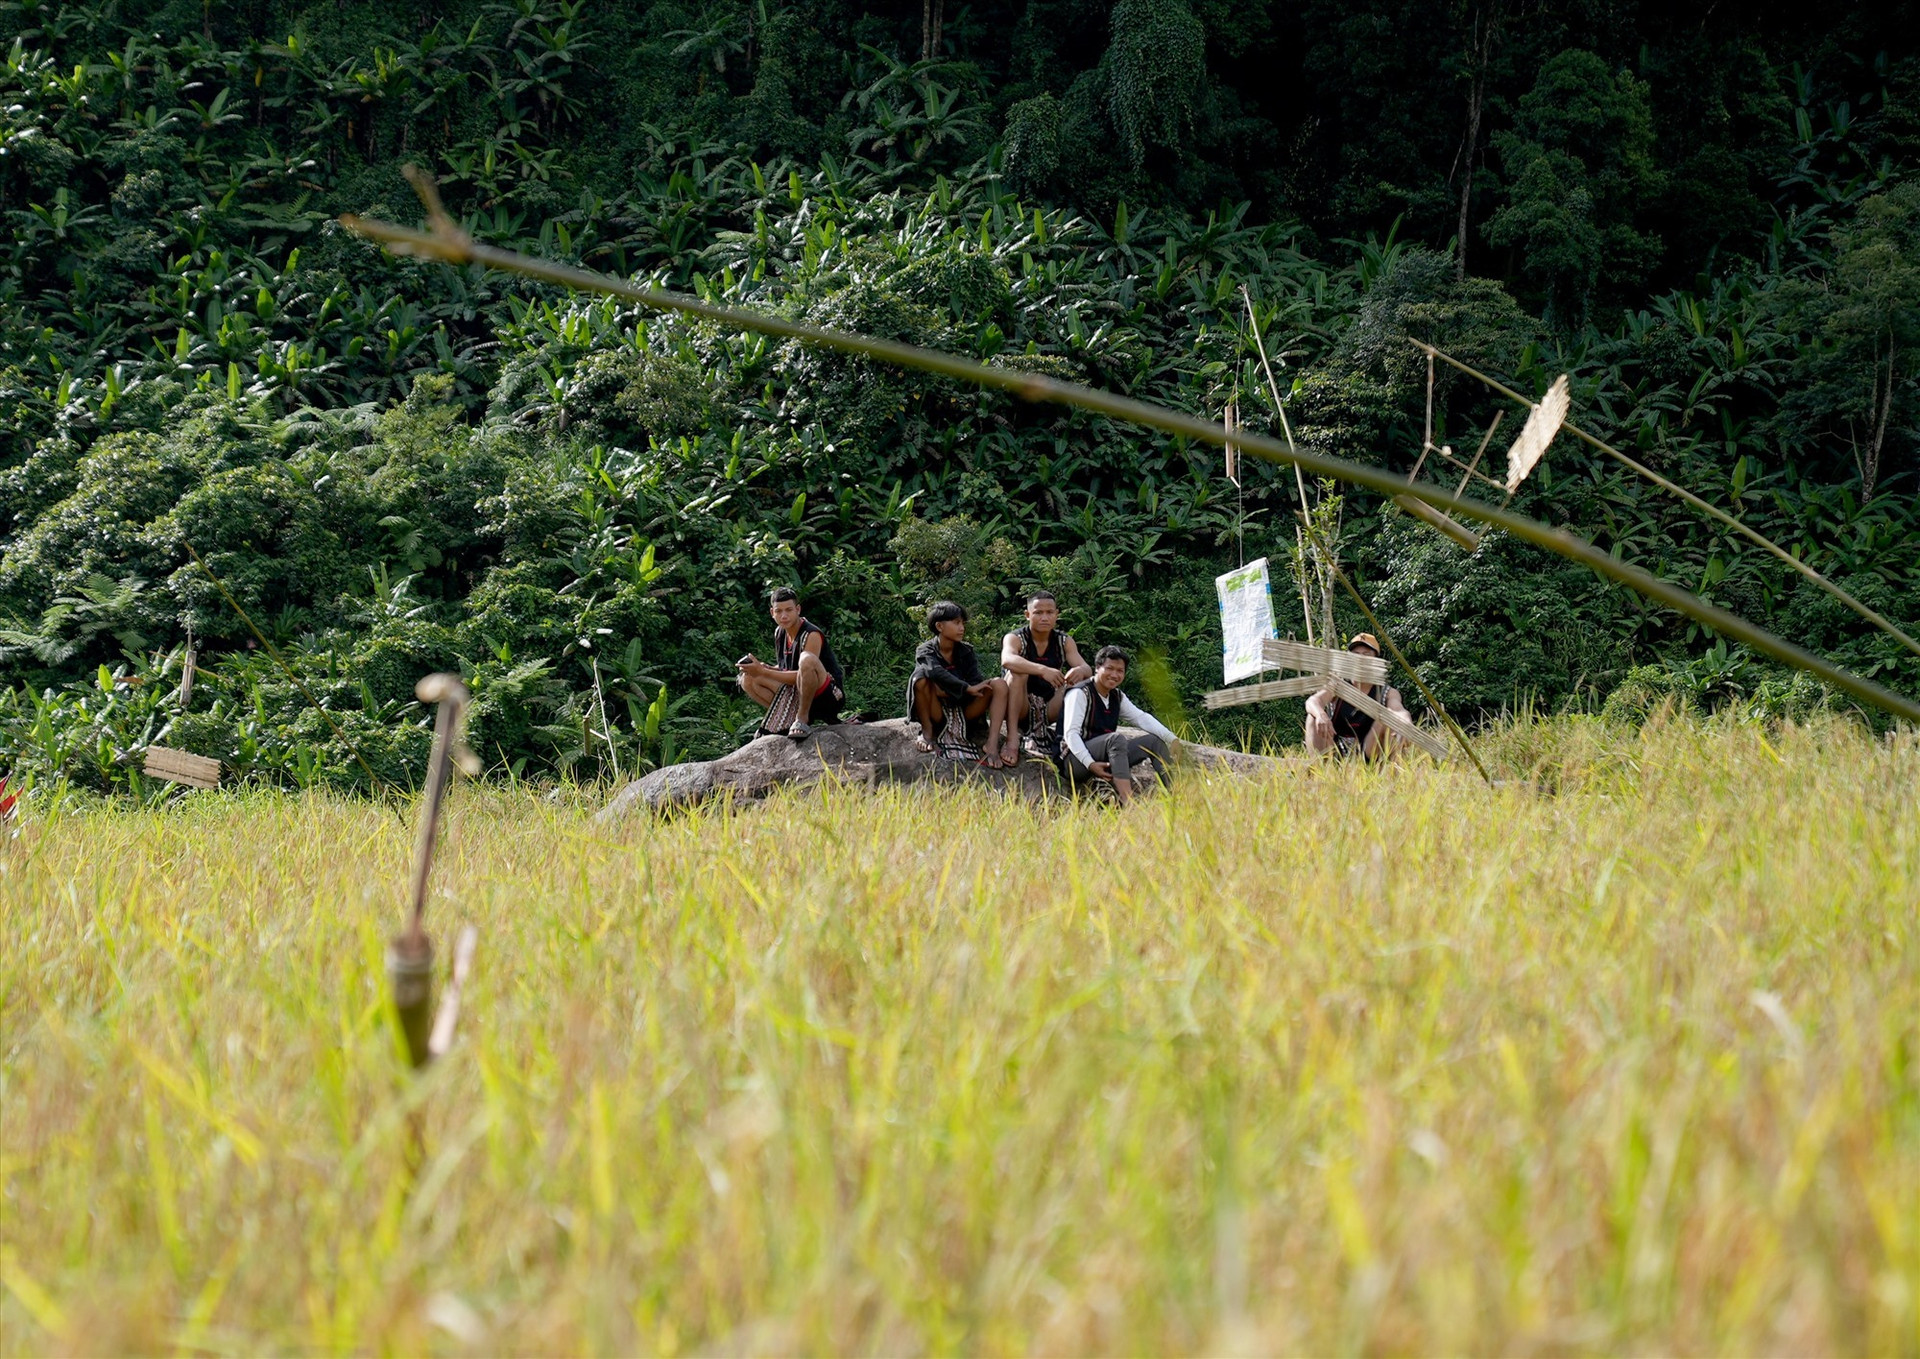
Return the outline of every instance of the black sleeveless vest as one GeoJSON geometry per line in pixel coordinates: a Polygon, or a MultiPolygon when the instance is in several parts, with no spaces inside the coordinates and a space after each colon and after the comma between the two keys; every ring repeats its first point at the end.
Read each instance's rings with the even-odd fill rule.
{"type": "Polygon", "coordinates": [[[1064,671],[1067,669],[1063,634],[1057,627],[1050,635],[1048,649],[1037,654],[1031,627],[1023,625],[1018,631],[1021,641],[1023,659],[1064,671]]]}
{"type": "Polygon", "coordinates": [[[1086,693],[1087,699],[1087,710],[1081,733],[1082,740],[1116,731],[1119,725],[1122,690],[1116,687],[1108,698],[1102,699],[1093,679],[1089,679],[1073,687],[1086,693]]]}
{"type": "Polygon", "coordinates": [[[784,629],[776,626],[774,630],[775,656],[775,669],[784,671],[797,670],[807,636],[816,633],[822,636],[822,647],[818,657],[834,684],[844,684],[844,671],[824,631],[803,617],[798,635],[790,640],[784,629]]]}

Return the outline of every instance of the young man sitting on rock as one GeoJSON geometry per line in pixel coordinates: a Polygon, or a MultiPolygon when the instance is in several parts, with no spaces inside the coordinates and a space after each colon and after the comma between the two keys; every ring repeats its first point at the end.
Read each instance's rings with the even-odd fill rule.
{"type": "Polygon", "coordinates": [[[1110,645],[1096,652],[1092,678],[1067,689],[1063,706],[1062,729],[1071,771],[1077,779],[1096,778],[1110,782],[1121,805],[1129,804],[1133,797],[1133,771],[1149,755],[1163,781],[1169,777],[1169,761],[1179,740],[1173,732],[1127,699],[1121,691],[1127,673],[1129,657],[1122,648],[1110,645]],[[1132,737],[1117,730],[1123,722],[1139,727],[1146,735],[1132,737]]]}
{"type": "Polygon", "coordinates": [[[1028,596],[1025,609],[1026,624],[1004,635],[1000,657],[1008,688],[1007,742],[1003,754],[1004,763],[1016,764],[1021,747],[1021,725],[1024,720],[1037,753],[1053,755],[1058,751],[1056,728],[1068,689],[1092,675],[1072,637],[1058,630],[1059,609],[1055,596],[1041,589],[1028,596]]]}
{"type": "Polygon", "coordinates": [[[767,665],[750,653],[736,663],[741,689],[768,712],[762,723],[762,734],[783,734],[798,742],[811,734],[812,723],[830,724],[837,721],[845,698],[844,672],[822,630],[803,617],[796,591],[780,586],[770,595],[770,611],[774,624],[775,664],[767,665]]]}
{"type": "Polygon", "coordinates": [[[968,612],[958,603],[943,600],[931,608],[928,621],[934,636],[918,647],[907,693],[909,715],[921,725],[915,746],[922,752],[972,758],[974,744],[984,738],[985,745],[978,761],[983,768],[1011,767],[1015,760],[1004,759],[1001,729],[1006,719],[1007,685],[1001,678],[987,679],[982,674],[974,648],[964,641],[968,612]]]}

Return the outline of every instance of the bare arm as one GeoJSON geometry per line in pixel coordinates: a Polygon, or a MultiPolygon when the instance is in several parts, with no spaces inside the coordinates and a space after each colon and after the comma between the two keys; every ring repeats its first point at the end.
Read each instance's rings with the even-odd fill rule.
{"type": "Polygon", "coordinates": [[[1334,743],[1332,724],[1327,705],[1331,693],[1330,689],[1322,689],[1308,698],[1306,705],[1305,736],[1306,744],[1310,751],[1320,752],[1330,749],[1334,743]]]}
{"type": "Polygon", "coordinates": [[[1143,730],[1167,743],[1170,751],[1179,741],[1177,734],[1160,722],[1149,713],[1135,705],[1123,694],[1121,700],[1121,716],[1143,730]]]}
{"type": "Polygon", "coordinates": [[[1044,675],[1048,667],[1026,659],[1022,653],[1017,630],[1004,635],[1000,659],[1004,671],[1012,673],[1031,675],[1044,675]]]}
{"type": "Polygon", "coordinates": [[[1065,677],[1068,683],[1073,683],[1091,676],[1092,669],[1085,661],[1074,639],[1069,635],[1064,638],[1065,653],[1069,666],[1065,677]]]}
{"type": "MultiPolygon", "coordinates": [[[[798,684],[799,670],[782,670],[762,662],[756,662],[744,668],[745,673],[755,674],[777,684],[790,686],[798,684]]],[[[807,635],[801,644],[803,651],[818,658],[823,646],[823,634],[816,632],[807,635]]]]}

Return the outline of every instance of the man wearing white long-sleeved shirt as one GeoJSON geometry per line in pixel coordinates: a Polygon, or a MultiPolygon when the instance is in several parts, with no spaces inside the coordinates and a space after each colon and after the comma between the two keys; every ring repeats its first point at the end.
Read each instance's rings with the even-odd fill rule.
{"type": "Polygon", "coordinates": [[[1127,652],[1111,644],[1096,652],[1093,678],[1067,689],[1062,714],[1062,730],[1067,753],[1076,776],[1108,779],[1123,806],[1133,799],[1133,771],[1144,757],[1151,756],[1162,778],[1166,778],[1171,755],[1178,739],[1173,732],[1132,702],[1121,692],[1128,666],[1127,652]],[[1124,721],[1138,727],[1148,734],[1134,737],[1117,730],[1124,721]]]}

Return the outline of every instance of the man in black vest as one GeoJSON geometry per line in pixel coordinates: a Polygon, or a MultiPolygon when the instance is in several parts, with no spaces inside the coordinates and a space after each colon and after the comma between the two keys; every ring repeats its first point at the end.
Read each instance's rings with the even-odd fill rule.
{"type": "Polygon", "coordinates": [[[1067,690],[1061,725],[1071,770],[1079,778],[1093,777],[1110,781],[1122,806],[1132,802],[1132,772],[1145,756],[1151,756],[1163,779],[1178,739],[1172,731],[1129,701],[1121,691],[1128,668],[1127,652],[1111,644],[1097,651],[1092,678],[1067,690]],[[1117,730],[1123,722],[1139,727],[1148,734],[1132,737],[1117,730]]]}
{"type": "Polygon", "coordinates": [[[775,663],[769,666],[750,653],[736,663],[741,689],[769,713],[762,726],[765,734],[784,734],[798,742],[811,734],[810,722],[831,723],[837,721],[844,698],[844,672],[825,636],[825,632],[803,617],[796,591],[782,586],[771,593],[770,611],[774,624],[775,663]]]}
{"type": "Polygon", "coordinates": [[[1058,743],[1054,727],[1061,717],[1067,688],[1092,676],[1073,638],[1058,629],[1059,608],[1054,595],[1042,589],[1030,594],[1025,609],[1026,625],[1004,634],[1001,661],[1008,688],[1007,737],[1002,764],[1016,764],[1020,748],[1022,720],[1029,722],[1029,734],[1042,754],[1057,755],[1058,743]]]}

